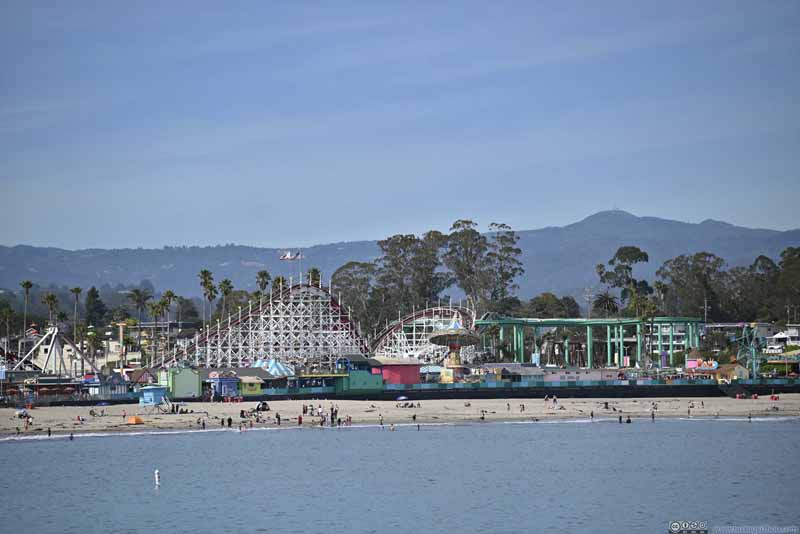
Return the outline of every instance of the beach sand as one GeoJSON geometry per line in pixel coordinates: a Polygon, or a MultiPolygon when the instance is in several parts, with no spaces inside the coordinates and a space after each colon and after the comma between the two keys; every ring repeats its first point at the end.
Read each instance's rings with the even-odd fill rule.
{"type": "MultiPolygon", "coordinates": [[[[634,419],[649,418],[654,405],[656,418],[671,417],[687,417],[690,404],[692,417],[800,416],[800,394],[785,394],[776,402],[766,397],[736,400],[725,397],[701,398],[559,399],[557,408],[541,399],[489,399],[421,400],[419,407],[405,408],[397,406],[404,404],[391,401],[315,400],[313,406],[321,406],[328,415],[332,404],[339,407],[338,416],[344,421],[349,414],[354,425],[380,424],[381,416],[384,424],[449,423],[484,421],[527,421],[555,419],[589,419],[592,411],[596,420],[616,420],[620,415],[634,419]]],[[[236,403],[189,403],[182,407],[193,412],[188,414],[147,413],[136,404],[95,407],[41,407],[28,411],[33,418],[33,426],[26,431],[24,421],[15,417],[15,409],[0,408],[0,435],[24,434],[29,435],[45,435],[49,426],[53,434],[156,430],[196,430],[201,428],[199,421],[205,420],[207,429],[219,428],[223,419],[232,418],[234,428],[240,424],[240,411],[255,408],[256,402],[236,403]],[[139,415],[145,424],[127,425],[123,414],[139,415]],[[89,409],[106,411],[104,416],[89,416],[89,409]],[[83,422],[77,422],[78,415],[84,418],[83,422]]],[[[268,422],[254,423],[255,427],[276,427],[275,416],[280,413],[283,426],[297,426],[297,416],[302,413],[302,405],[313,401],[269,401],[270,411],[261,414],[268,422]]],[[[303,427],[319,426],[320,419],[309,415],[303,417],[303,427]]]]}

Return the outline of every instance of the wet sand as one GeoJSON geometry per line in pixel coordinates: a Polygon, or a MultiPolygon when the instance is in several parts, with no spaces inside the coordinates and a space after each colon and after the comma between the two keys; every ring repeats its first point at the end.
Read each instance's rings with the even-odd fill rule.
{"type": "MultiPolygon", "coordinates": [[[[402,424],[458,423],[484,421],[543,421],[553,419],[589,419],[593,411],[595,420],[616,420],[620,415],[634,419],[650,418],[653,411],[656,417],[731,417],[800,416],[800,394],[785,394],[777,402],[763,396],[757,400],[721,397],[689,399],[683,398],[607,399],[559,399],[557,405],[543,400],[524,399],[424,400],[410,408],[402,407],[403,402],[387,401],[317,400],[312,403],[316,407],[320,405],[329,416],[331,405],[338,406],[338,416],[344,421],[349,414],[354,425],[373,424],[402,424]]],[[[26,432],[24,421],[15,417],[15,409],[0,408],[0,435],[15,435],[18,429],[24,435],[46,435],[48,426],[56,434],[161,430],[196,430],[201,428],[201,421],[205,421],[207,429],[220,428],[222,421],[231,416],[234,429],[241,423],[240,411],[255,408],[256,402],[236,403],[189,403],[182,407],[193,412],[188,414],[149,413],[135,404],[94,407],[41,407],[29,411],[34,423],[26,432]],[[145,424],[127,425],[123,414],[140,416],[145,424]],[[90,408],[97,413],[104,409],[105,416],[89,416],[90,408]],[[80,415],[84,422],[76,421],[80,415]]],[[[302,405],[312,401],[269,401],[270,411],[261,413],[262,423],[254,423],[254,427],[276,427],[276,413],[282,417],[282,426],[297,426],[297,418],[302,412],[302,405]]],[[[320,417],[303,416],[303,427],[320,426],[320,417]]]]}

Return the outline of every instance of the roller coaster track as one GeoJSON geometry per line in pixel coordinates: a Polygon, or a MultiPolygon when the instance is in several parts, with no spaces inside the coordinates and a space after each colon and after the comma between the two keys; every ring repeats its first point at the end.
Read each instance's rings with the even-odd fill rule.
{"type": "MultiPolygon", "coordinates": [[[[440,363],[447,353],[447,348],[431,344],[429,340],[430,336],[434,331],[450,327],[455,320],[466,328],[473,328],[476,315],[472,309],[462,306],[438,306],[416,311],[389,324],[381,332],[377,334],[370,346],[371,351],[377,356],[401,358],[414,358],[427,363],[440,363]]],[[[469,347],[462,350],[462,357],[469,360],[474,353],[474,347],[469,347]]]]}
{"type": "Polygon", "coordinates": [[[325,287],[306,284],[297,284],[263,297],[259,303],[250,302],[246,310],[242,308],[222,321],[209,325],[185,347],[174,349],[172,356],[163,360],[161,365],[167,367],[183,362],[200,367],[246,367],[261,359],[275,358],[286,363],[308,367],[326,367],[338,358],[348,354],[368,352],[368,347],[349,313],[325,287]]]}

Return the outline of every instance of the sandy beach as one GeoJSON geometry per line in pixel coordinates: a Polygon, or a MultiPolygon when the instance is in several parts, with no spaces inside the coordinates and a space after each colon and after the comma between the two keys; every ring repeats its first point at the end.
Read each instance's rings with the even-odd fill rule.
{"type": "MultiPolygon", "coordinates": [[[[653,411],[656,417],[729,417],[800,416],[800,394],[788,394],[773,402],[767,397],[737,400],[724,397],[690,399],[682,398],[612,399],[559,399],[557,403],[528,399],[424,400],[409,407],[393,401],[317,400],[313,404],[329,414],[331,405],[338,406],[338,416],[344,421],[350,415],[353,425],[380,424],[382,419],[384,425],[419,423],[452,423],[486,421],[544,421],[550,419],[589,419],[593,411],[595,420],[616,420],[620,415],[634,419],[650,418],[653,411]]],[[[26,431],[23,419],[15,417],[16,410],[9,408],[0,409],[0,434],[44,435],[50,427],[52,434],[155,430],[198,430],[204,420],[207,429],[220,427],[222,421],[232,417],[234,427],[247,420],[240,419],[240,410],[255,409],[256,402],[238,403],[188,403],[183,407],[189,414],[148,413],[135,404],[95,407],[43,407],[30,410],[34,422],[26,431]],[[140,415],[144,423],[137,425],[127,424],[123,415],[140,415]],[[103,410],[104,416],[90,415],[90,409],[98,415],[103,410]]],[[[261,413],[261,422],[252,422],[255,427],[277,426],[276,415],[280,414],[283,426],[298,426],[297,418],[302,412],[302,405],[311,401],[276,401],[269,403],[270,411],[261,413]]],[[[321,418],[308,415],[303,418],[303,427],[319,426],[321,418]]]]}

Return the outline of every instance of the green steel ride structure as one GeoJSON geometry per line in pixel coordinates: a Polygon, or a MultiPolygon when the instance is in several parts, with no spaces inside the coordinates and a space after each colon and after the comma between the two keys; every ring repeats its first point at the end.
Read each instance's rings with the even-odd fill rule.
{"type": "MultiPolygon", "coordinates": [[[[700,346],[700,327],[703,323],[703,319],[698,317],[664,317],[599,319],[559,318],[547,319],[500,317],[487,314],[475,322],[475,326],[485,335],[489,329],[499,329],[499,337],[501,342],[508,340],[516,362],[525,363],[525,335],[528,330],[532,331],[534,347],[541,338],[540,333],[543,329],[563,327],[573,330],[585,328],[587,367],[594,367],[594,333],[597,328],[605,328],[606,366],[613,367],[615,351],[621,359],[624,354],[625,330],[635,330],[636,362],[641,361],[644,349],[645,327],[649,324],[651,331],[651,337],[657,336],[657,351],[659,355],[666,349],[669,355],[669,366],[675,366],[675,349],[676,325],[682,325],[684,329],[684,355],[692,349],[700,346]],[[657,329],[657,333],[653,334],[653,329],[657,329]]],[[[563,338],[565,365],[570,366],[570,341],[568,335],[563,338]]]]}

